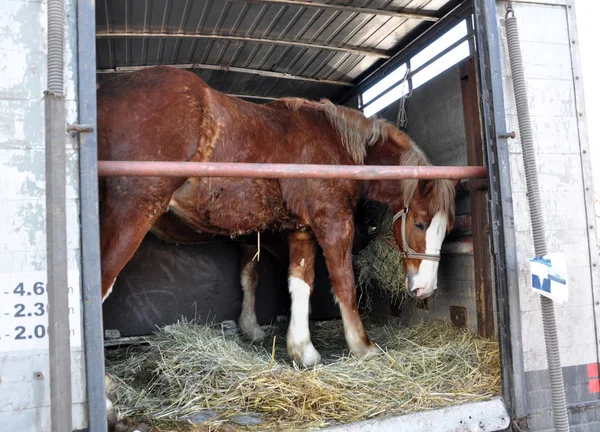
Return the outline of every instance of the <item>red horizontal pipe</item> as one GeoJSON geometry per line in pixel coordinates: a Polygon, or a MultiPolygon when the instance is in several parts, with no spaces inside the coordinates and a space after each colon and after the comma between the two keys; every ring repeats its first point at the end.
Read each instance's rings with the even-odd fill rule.
{"type": "Polygon", "coordinates": [[[303,178],[379,180],[388,179],[434,179],[439,178],[452,179],[485,178],[487,171],[485,166],[421,166],[417,167],[413,166],[337,165],[233,163],[165,162],[120,161],[98,161],[98,172],[100,176],[147,176],[156,177],[160,176],[179,177],[243,177],[266,178],[303,178]]]}

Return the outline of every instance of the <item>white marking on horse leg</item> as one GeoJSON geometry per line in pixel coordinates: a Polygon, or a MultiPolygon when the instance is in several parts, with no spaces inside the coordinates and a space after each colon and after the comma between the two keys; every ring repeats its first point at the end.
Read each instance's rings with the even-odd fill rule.
{"type": "Polygon", "coordinates": [[[116,277],[115,279],[109,288],[106,293],[102,298],[102,303],[107,299],[112,292],[114,285],[116,281],[116,277]]]}
{"type": "Polygon", "coordinates": [[[309,322],[309,313],[310,287],[303,279],[294,276],[290,276],[288,280],[290,295],[291,293],[291,314],[290,323],[287,335],[287,345],[288,353],[297,364],[309,367],[314,366],[320,362],[321,357],[313,345],[310,339],[309,322]]]}
{"type": "Polygon", "coordinates": [[[351,354],[361,358],[368,359],[376,355],[382,353],[380,349],[374,345],[365,343],[364,335],[364,329],[362,334],[361,331],[362,325],[358,313],[355,313],[344,304],[339,302],[339,300],[335,294],[334,296],[335,302],[339,304],[344,328],[344,333],[347,344],[351,352],[351,354]]]}
{"type": "Polygon", "coordinates": [[[249,261],[242,270],[241,275],[241,283],[243,291],[243,295],[242,310],[239,319],[238,324],[243,334],[253,342],[262,340],[267,334],[262,330],[258,324],[255,307],[255,297],[257,270],[257,261],[249,261]]]}
{"type": "MultiPolygon", "coordinates": [[[[439,266],[439,262],[430,260],[422,260],[419,267],[418,273],[413,277],[412,289],[418,298],[425,298],[430,296],[437,287],[437,274],[439,266]]],[[[441,249],[442,244],[445,237],[448,220],[445,214],[438,212],[433,218],[426,232],[426,254],[439,254],[441,249]]]]}
{"type": "Polygon", "coordinates": [[[346,340],[351,352],[362,351],[365,345],[358,332],[354,325],[350,324],[348,314],[345,307],[340,307],[343,322],[344,326],[344,332],[346,340]]]}
{"type": "Polygon", "coordinates": [[[109,376],[105,374],[105,393],[106,399],[105,404],[106,402],[107,421],[109,426],[109,430],[117,421],[117,417],[112,401],[110,400],[110,396],[114,391],[114,385],[112,381],[109,376]]]}

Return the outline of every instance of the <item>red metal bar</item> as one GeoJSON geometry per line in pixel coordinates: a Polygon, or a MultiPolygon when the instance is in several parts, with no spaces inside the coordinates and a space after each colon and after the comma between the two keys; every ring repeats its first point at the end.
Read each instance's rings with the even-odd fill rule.
{"type": "Polygon", "coordinates": [[[339,165],[283,164],[241,163],[159,162],[131,161],[98,161],[98,176],[145,176],[156,177],[160,176],[179,177],[242,177],[265,178],[311,178],[334,179],[376,180],[393,179],[433,179],[440,178],[451,179],[484,178],[488,174],[485,166],[419,166],[385,166],[363,165],[359,166],[339,165]]]}

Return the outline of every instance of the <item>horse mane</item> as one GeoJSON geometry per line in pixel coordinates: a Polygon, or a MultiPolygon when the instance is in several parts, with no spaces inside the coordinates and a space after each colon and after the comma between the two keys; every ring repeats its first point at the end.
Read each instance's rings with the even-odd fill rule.
{"type": "MultiPolygon", "coordinates": [[[[381,119],[367,118],[361,111],[342,106],[337,106],[325,98],[318,102],[297,98],[282,98],[282,100],[290,110],[297,111],[304,106],[322,111],[330,123],[339,134],[343,145],[355,163],[363,165],[367,154],[367,150],[380,140],[391,138],[402,150],[402,155],[399,162],[400,166],[432,166],[423,152],[410,138],[406,133],[400,131],[387,121],[381,119]]],[[[454,210],[455,188],[452,181],[445,179],[434,179],[432,189],[432,198],[430,202],[430,214],[442,213],[448,215],[449,219],[454,220],[454,210]]],[[[402,179],[403,201],[406,205],[412,198],[416,190],[419,180],[415,179],[402,179]]]]}
{"type": "Polygon", "coordinates": [[[308,100],[299,98],[281,98],[288,108],[294,111],[298,111],[303,105],[323,112],[329,122],[339,134],[343,145],[350,156],[355,163],[360,165],[364,164],[368,148],[373,146],[377,142],[388,137],[390,124],[385,120],[366,118],[363,113],[357,110],[342,106],[338,106],[326,99],[322,99],[318,102],[308,100]]]}
{"type": "MultiPolygon", "coordinates": [[[[454,220],[455,214],[455,185],[451,180],[445,179],[434,179],[431,194],[430,207],[429,211],[431,215],[441,212],[447,215],[450,220],[454,220]]],[[[403,152],[400,161],[400,166],[431,166],[431,164],[423,152],[415,143],[411,141],[412,146],[403,152]]],[[[418,185],[419,179],[402,179],[403,201],[407,205],[412,198],[418,185]]]]}

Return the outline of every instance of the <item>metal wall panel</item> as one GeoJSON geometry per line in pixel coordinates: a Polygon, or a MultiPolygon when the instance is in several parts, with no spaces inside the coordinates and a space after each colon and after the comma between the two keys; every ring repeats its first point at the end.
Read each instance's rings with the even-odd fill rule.
{"type": "MultiPolygon", "coordinates": [[[[592,178],[584,116],[580,107],[582,97],[573,6],[573,0],[512,2],[518,22],[541,190],[548,251],[565,253],[569,274],[569,301],[564,304],[555,303],[560,350],[571,431],[597,431],[600,417],[600,382],[598,376],[598,347],[597,324],[599,316],[599,291],[598,260],[592,178]]],[[[514,222],[518,246],[519,288],[526,388],[528,404],[527,421],[530,431],[552,430],[551,402],[539,299],[529,288],[530,282],[528,259],[534,256],[520,142],[518,136],[509,142],[509,146],[514,209],[514,222]]],[[[498,17],[501,27],[503,74],[508,130],[519,131],[503,24],[505,12],[503,3],[498,3],[498,17]]]]}
{"type": "MultiPolygon", "coordinates": [[[[590,227],[584,197],[585,189],[592,181],[583,174],[577,112],[575,104],[574,73],[571,63],[571,47],[566,6],[515,3],[515,13],[518,20],[534,135],[549,250],[565,253],[569,269],[570,301],[564,305],[556,304],[562,364],[566,366],[598,362],[595,320],[591,281],[592,270],[588,242],[590,227]],[[540,55],[552,51],[552,55],[540,55]]],[[[546,362],[542,335],[541,316],[538,298],[528,287],[528,259],[533,256],[533,249],[526,192],[525,177],[518,135],[509,145],[514,208],[520,268],[519,274],[523,332],[526,371],[546,369],[546,362]]],[[[518,130],[514,99],[504,32],[502,26],[506,111],[510,130],[518,130]]],[[[499,15],[504,12],[503,6],[499,6],[499,15]]]]}
{"type": "MultiPolygon", "coordinates": [[[[0,83],[0,217],[3,222],[0,226],[0,309],[2,319],[0,341],[0,430],[38,431],[50,431],[49,384],[47,338],[27,339],[24,343],[33,349],[18,347],[13,330],[15,323],[15,305],[33,297],[21,296],[13,293],[12,280],[26,280],[33,274],[45,278],[46,267],[44,125],[43,92],[46,88],[46,39],[47,19],[45,2],[19,1],[3,2],[3,12],[0,16],[0,68],[2,72],[0,83]]],[[[80,246],[78,204],[78,142],[65,134],[65,145],[67,149],[67,222],[68,262],[73,284],[74,300],[71,327],[76,336],[72,338],[73,396],[73,423],[75,428],[86,427],[85,400],[85,381],[79,286],[80,246]]],[[[77,72],[76,4],[75,0],[66,0],[65,90],[66,121],[75,122],[77,117],[75,88],[77,72]]],[[[29,330],[33,317],[26,316],[17,324],[29,330]]],[[[44,303],[44,295],[35,300],[44,303]]]]}

